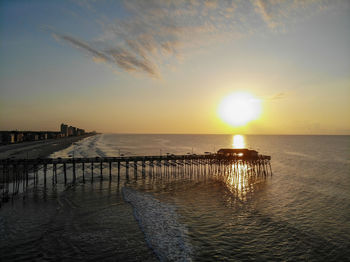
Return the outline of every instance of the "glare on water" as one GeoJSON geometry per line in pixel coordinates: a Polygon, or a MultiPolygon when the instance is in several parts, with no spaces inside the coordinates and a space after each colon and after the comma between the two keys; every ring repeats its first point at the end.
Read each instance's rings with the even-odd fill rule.
{"type": "MultiPolygon", "coordinates": [[[[87,184],[82,181],[82,172],[77,172],[77,184],[65,187],[63,183],[63,169],[58,167],[58,184],[51,188],[52,169],[48,170],[48,184],[46,189],[41,187],[43,170],[39,170],[40,178],[39,185],[26,193],[25,198],[15,198],[0,208],[0,248],[1,260],[10,261],[60,260],[63,252],[66,260],[100,260],[141,261],[157,261],[155,254],[172,261],[179,260],[179,254],[187,255],[184,260],[204,261],[208,260],[231,261],[240,261],[247,257],[251,260],[336,261],[347,261],[350,256],[348,246],[350,233],[348,224],[349,183],[348,136],[243,136],[237,139],[233,136],[173,135],[134,135],[104,134],[88,138],[65,150],[56,153],[55,157],[68,157],[72,152],[83,157],[106,157],[119,155],[119,149],[127,155],[157,155],[162,147],[165,153],[184,154],[196,143],[198,152],[209,151],[214,143],[224,148],[251,147],[272,156],[274,173],[273,179],[268,179],[259,173],[260,168],[248,161],[229,165],[214,166],[201,176],[197,168],[189,169],[189,165],[182,166],[175,175],[166,175],[155,168],[143,178],[139,167],[137,180],[131,173],[129,182],[125,180],[126,168],[122,166],[120,183],[117,177],[117,165],[112,166],[112,181],[108,179],[108,165],[104,165],[103,180],[96,179],[90,184],[91,172],[97,179],[100,174],[100,169],[86,170],[87,184]],[[241,145],[237,141],[244,141],[241,145]]],[[[71,167],[66,173],[71,179],[72,173],[71,167]]]]}
{"type": "Polygon", "coordinates": [[[242,162],[238,162],[231,165],[229,170],[226,171],[225,178],[225,182],[230,191],[236,195],[242,200],[244,200],[245,196],[249,190],[251,181],[248,174],[249,170],[250,170],[248,166],[242,162]]]}
{"type": "MultiPolygon", "coordinates": [[[[236,162],[231,165],[229,169],[225,171],[225,183],[229,189],[231,191],[237,195],[241,200],[243,200],[249,187],[249,183],[251,183],[250,179],[247,178],[249,178],[248,173],[250,170],[247,164],[246,164],[242,162],[236,162]]],[[[241,149],[245,148],[245,143],[244,136],[242,135],[233,135],[232,146],[232,148],[237,149],[241,149]]]]}
{"type": "Polygon", "coordinates": [[[245,144],[244,137],[241,135],[234,135],[233,138],[233,142],[232,147],[238,149],[245,148],[245,144]]]}

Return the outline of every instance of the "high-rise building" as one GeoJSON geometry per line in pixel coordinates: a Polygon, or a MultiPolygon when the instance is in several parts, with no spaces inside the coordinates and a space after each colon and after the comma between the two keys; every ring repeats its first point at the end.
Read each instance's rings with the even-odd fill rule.
{"type": "Polygon", "coordinates": [[[64,137],[68,136],[68,125],[67,125],[63,123],[61,125],[61,130],[62,136],[66,136],[64,137]]]}

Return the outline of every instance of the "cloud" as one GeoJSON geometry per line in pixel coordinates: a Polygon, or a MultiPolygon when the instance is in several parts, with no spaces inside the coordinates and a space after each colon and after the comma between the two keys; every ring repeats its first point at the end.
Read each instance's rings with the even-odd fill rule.
{"type": "Polygon", "coordinates": [[[111,62],[110,58],[106,55],[99,51],[93,48],[87,43],[81,40],[79,40],[71,36],[65,35],[61,35],[56,33],[52,33],[55,39],[60,39],[65,41],[69,43],[73,46],[81,49],[88,52],[89,54],[93,56],[93,58],[100,62],[111,62]]]}
{"type": "Polygon", "coordinates": [[[253,0],[254,2],[255,12],[260,15],[266,26],[273,31],[275,31],[278,29],[283,29],[290,24],[295,23],[297,20],[302,19],[322,10],[327,8],[329,1],[325,0],[297,0],[293,1],[275,0],[253,0]]]}
{"type": "Polygon", "coordinates": [[[274,28],[278,25],[277,24],[273,19],[273,17],[270,12],[269,7],[268,2],[265,0],[256,0],[255,2],[256,10],[261,16],[262,18],[265,22],[270,28],[274,28]]]}
{"type": "Polygon", "coordinates": [[[118,65],[122,69],[128,72],[146,72],[149,76],[157,78],[159,77],[159,73],[156,66],[153,64],[145,57],[141,59],[138,58],[133,54],[126,50],[122,48],[118,48],[102,51],[98,50],[87,43],[74,37],[60,34],[56,33],[52,33],[55,39],[60,39],[65,41],[71,44],[71,45],[84,51],[88,54],[92,56],[93,60],[97,63],[110,63],[118,65]]]}
{"type": "Polygon", "coordinates": [[[287,93],[283,92],[281,92],[276,94],[275,94],[268,99],[269,100],[276,100],[285,99],[287,97],[287,93]]]}
{"type": "Polygon", "coordinates": [[[107,52],[110,56],[114,58],[115,63],[121,68],[122,68],[126,71],[133,72],[133,71],[138,72],[138,71],[147,73],[150,76],[158,78],[159,74],[156,65],[151,62],[146,58],[145,57],[141,59],[137,58],[135,55],[124,49],[119,47],[119,48],[112,49],[107,51],[107,52]]]}
{"type": "Polygon", "coordinates": [[[153,78],[161,77],[160,69],[166,64],[173,63],[180,57],[184,57],[186,53],[202,50],[214,43],[222,41],[236,39],[266,28],[274,32],[279,28],[284,29],[286,25],[295,21],[300,17],[305,17],[316,10],[325,9],[326,0],[291,1],[273,0],[253,0],[249,1],[229,0],[224,1],[210,0],[165,0],[128,0],[115,2],[116,15],[99,14],[98,10],[109,8],[98,6],[109,3],[102,1],[76,0],[78,8],[83,8],[85,12],[90,12],[92,17],[96,20],[100,30],[88,40],[83,40],[78,36],[67,33],[59,34],[55,31],[52,35],[56,38],[63,41],[91,56],[96,63],[107,63],[115,66],[122,71],[145,74],[153,78]]]}

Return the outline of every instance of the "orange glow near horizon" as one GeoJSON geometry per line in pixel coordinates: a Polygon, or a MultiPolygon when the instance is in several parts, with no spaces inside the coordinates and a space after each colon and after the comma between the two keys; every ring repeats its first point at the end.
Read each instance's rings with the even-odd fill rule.
{"type": "Polygon", "coordinates": [[[224,98],[221,102],[218,108],[218,114],[221,119],[228,124],[232,126],[241,126],[245,125],[251,121],[258,119],[261,113],[261,101],[248,93],[242,92],[237,92],[229,95],[224,98]]]}

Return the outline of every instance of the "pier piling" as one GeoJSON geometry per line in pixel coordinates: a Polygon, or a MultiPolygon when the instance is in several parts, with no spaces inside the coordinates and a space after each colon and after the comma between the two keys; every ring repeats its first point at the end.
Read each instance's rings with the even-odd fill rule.
{"type": "Polygon", "coordinates": [[[116,169],[117,182],[119,183],[125,168],[125,179],[129,182],[129,171],[130,165],[133,169],[134,179],[138,180],[138,173],[140,172],[143,180],[148,176],[151,179],[187,178],[191,179],[203,176],[207,177],[211,176],[221,178],[234,175],[255,178],[264,178],[272,174],[272,170],[270,162],[271,157],[262,155],[246,156],[218,154],[206,154],[204,155],[178,155],[156,156],[141,156],[90,158],[58,158],[36,159],[0,159],[0,190],[1,188],[0,202],[6,202],[10,197],[12,198],[28,188],[30,179],[33,178],[33,185],[36,186],[42,181],[45,188],[47,185],[48,168],[52,168],[52,185],[58,184],[58,176],[63,173],[64,184],[71,182],[76,183],[77,176],[81,175],[83,183],[85,183],[85,164],[90,164],[91,172],[91,184],[94,179],[94,164],[99,164],[100,176],[101,182],[103,179],[104,164],[108,165],[109,181],[112,181],[113,175],[113,168],[116,169]],[[68,175],[67,169],[72,168],[72,176],[68,175]],[[112,163],[116,163],[115,167],[112,163]]]}
{"type": "Polygon", "coordinates": [[[64,174],[64,184],[67,184],[67,174],[66,167],[66,163],[63,164],[64,174]]]}

